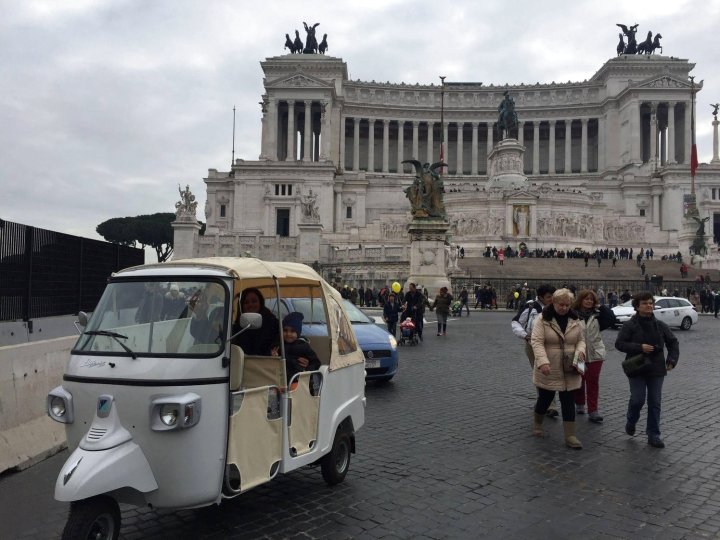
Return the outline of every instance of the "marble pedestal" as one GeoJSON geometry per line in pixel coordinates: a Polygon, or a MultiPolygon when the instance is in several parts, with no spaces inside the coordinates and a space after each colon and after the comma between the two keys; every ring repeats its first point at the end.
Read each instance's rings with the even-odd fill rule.
{"type": "Polygon", "coordinates": [[[444,286],[450,288],[450,282],[446,273],[447,266],[445,244],[449,224],[446,220],[439,218],[430,218],[426,219],[415,219],[407,226],[411,241],[410,260],[410,274],[403,290],[407,291],[409,282],[415,283],[419,289],[426,288],[431,299],[437,294],[440,288],[444,286]]]}
{"type": "Polygon", "coordinates": [[[199,233],[201,226],[195,218],[190,218],[184,216],[171,223],[173,230],[173,241],[174,249],[172,259],[177,260],[192,258],[197,258],[199,233]]]}
{"type": "Polygon", "coordinates": [[[299,230],[298,243],[298,248],[297,252],[300,260],[298,261],[310,265],[316,261],[320,261],[320,244],[321,234],[323,230],[323,226],[319,223],[301,223],[297,225],[299,230]]]}

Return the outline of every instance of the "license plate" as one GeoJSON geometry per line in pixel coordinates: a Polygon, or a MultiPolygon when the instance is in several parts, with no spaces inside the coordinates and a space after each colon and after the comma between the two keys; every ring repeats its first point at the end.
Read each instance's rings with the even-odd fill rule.
{"type": "Polygon", "coordinates": [[[366,359],[365,362],[365,368],[376,368],[380,367],[380,360],[378,359],[366,359]]]}

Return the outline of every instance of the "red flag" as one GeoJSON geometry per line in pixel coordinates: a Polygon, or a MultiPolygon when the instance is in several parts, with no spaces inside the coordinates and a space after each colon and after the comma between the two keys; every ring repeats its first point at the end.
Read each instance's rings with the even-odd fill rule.
{"type": "Polygon", "coordinates": [[[698,163],[697,148],[696,144],[693,142],[691,149],[691,157],[690,162],[691,176],[694,177],[696,173],[698,167],[698,163]]]}

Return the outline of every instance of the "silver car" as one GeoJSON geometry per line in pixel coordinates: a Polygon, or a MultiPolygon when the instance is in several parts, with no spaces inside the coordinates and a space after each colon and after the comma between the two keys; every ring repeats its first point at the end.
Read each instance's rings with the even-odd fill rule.
{"type": "MultiPolygon", "coordinates": [[[[676,327],[686,330],[698,322],[698,314],[694,307],[687,299],[679,297],[668,297],[654,296],[654,314],[657,319],[664,322],[669,326],[676,327]]],[[[632,299],[612,309],[620,325],[628,320],[635,314],[635,310],[632,305],[632,299]]]]}

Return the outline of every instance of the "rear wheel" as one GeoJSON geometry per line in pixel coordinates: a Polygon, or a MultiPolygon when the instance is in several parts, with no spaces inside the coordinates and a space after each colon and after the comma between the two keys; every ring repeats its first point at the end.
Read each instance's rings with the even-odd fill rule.
{"type": "Polygon", "coordinates": [[[680,326],[682,330],[688,330],[690,329],[692,325],[692,321],[690,317],[686,315],[683,319],[680,326]]]}
{"type": "Polygon", "coordinates": [[[120,511],[117,502],[112,498],[105,496],[99,496],[71,503],[68,519],[62,535],[62,540],[118,540],[120,525],[120,511]]]}
{"type": "Polygon", "coordinates": [[[351,452],[351,442],[349,434],[338,428],[333,443],[332,450],[321,459],[321,469],[323,478],[329,486],[335,485],[343,481],[349,469],[351,452]]]}

